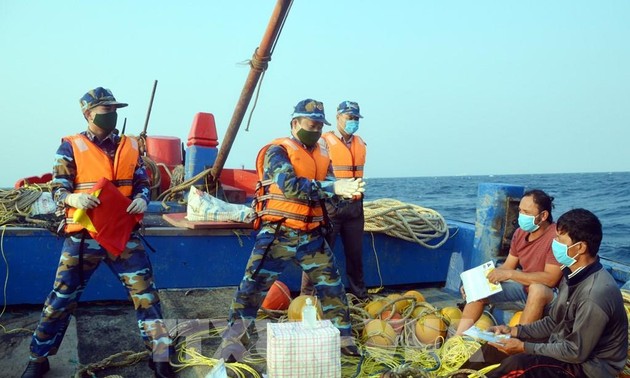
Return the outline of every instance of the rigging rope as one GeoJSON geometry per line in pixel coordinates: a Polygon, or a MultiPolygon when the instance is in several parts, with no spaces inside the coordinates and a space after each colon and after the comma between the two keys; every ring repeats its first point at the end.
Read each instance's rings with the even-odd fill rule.
{"type": "Polygon", "coordinates": [[[367,232],[380,232],[398,238],[419,244],[429,249],[436,249],[443,245],[449,237],[449,230],[445,220],[437,211],[431,209],[408,203],[404,203],[394,199],[388,198],[371,201],[364,202],[364,207],[365,223],[364,230],[367,232]],[[436,244],[433,239],[440,239],[436,244]]]}
{"type": "Polygon", "coordinates": [[[266,71],[268,64],[275,49],[278,40],[282,31],[287,18],[291,8],[293,1],[289,1],[288,7],[280,24],[279,30],[273,42],[268,56],[262,56],[258,55],[258,49],[257,47],[249,63],[251,68],[259,72],[262,72],[260,80],[257,84],[257,88],[252,107],[249,114],[245,131],[249,131],[249,125],[250,125],[254,110],[255,110],[266,71]]]}

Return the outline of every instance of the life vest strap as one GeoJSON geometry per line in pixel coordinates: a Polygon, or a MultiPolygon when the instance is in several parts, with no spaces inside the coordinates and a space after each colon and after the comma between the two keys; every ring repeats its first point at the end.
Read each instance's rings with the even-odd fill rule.
{"type": "Polygon", "coordinates": [[[266,193],[257,197],[257,201],[276,200],[291,203],[308,206],[312,208],[315,204],[315,201],[304,200],[292,198],[287,198],[282,195],[270,193],[266,193]]]}
{"type": "Polygon", "coordinates": [[[364,166],[362,165],[358,166],[346,165],[333,165],[333,170],[336,171],[350,171],[354,172],[358,171],[362,171],[364,170],[364,166]]]}
{"type": "MultiPolygon", "coordinates": [[[[75,191],[82,190],[88,190],[93,188],[96,183],[97,182],[84,182],[82,183],[76,183],[75,186],[75,191]]],[[[110,180],[116,187],[131,186],[132,186],[133,183],[131,179],[122,179],[120,180],[110,180]]]]}
{"type": "Polygon", "coordinates": [[[311,216],[313,215],[305,216],[273,209],[265,209],[256,213],[260,217],[267,215],[273,216],[282,217],[299,221],[306,223],[310,223],[323,222],[323,216],[311,216]]]}

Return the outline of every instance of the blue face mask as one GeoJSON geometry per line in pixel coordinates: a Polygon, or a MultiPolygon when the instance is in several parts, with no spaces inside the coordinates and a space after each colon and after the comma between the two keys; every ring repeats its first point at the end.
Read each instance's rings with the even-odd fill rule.
{"type": "MultiPolygon", "coordinates": [[[[573,265],[577,260],[573,257],[568,256],[568,250],[581,242],[576,243],[570,246],[561,243],[554,239],[552,242],[552,251],[557,261],[564,266],[569,267],[573,265]]],[[[575,256],[576,258],[579,254],[575,256]]]]}
{"type": "Polygon", "coordinates": [[[535,220],[536,216],[527,215],[525,214],[519,213],[518,220],[519,227],[524,231],[530,233],[535,231],[538,230],[539,226],[535,224],[535,220]]]}
{"type": "Polygon", "coordinates": [[[359,121],[357,120],[346,120],[344,130],[347,134],[352,135],[358,130],[359,126],[359,121]]]}

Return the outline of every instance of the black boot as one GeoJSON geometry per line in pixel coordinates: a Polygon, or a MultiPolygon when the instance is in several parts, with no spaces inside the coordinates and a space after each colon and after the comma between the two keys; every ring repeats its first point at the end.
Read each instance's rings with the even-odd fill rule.
{"type": "Polygon", "coordinates": [[[49,362],[47,358],[42,362],[30,361],[27,366],[21,377],[24,378],[42,378],[46,372],[50,370],[49,362]]]}
{"type": "Polygon", "coordinates": [[[345,356],[352,357],[360,357],[361,355],[360,351],[356,345],[349,345],[341,347],[341,354],[345,356]]]}
{"type": "Polygon", "coordinates": [[[156,378],[175,378],[176,376],[172,369],[171,364],[167,361],[162,361],[156,362],[151,359],[149,361],[149,366],[154,372],[156,378]]]}

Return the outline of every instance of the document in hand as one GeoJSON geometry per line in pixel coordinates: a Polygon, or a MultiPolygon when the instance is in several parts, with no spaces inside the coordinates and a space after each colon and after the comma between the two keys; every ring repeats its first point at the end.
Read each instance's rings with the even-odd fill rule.
{"type": "Polygon", "coordinates": [[[482,299],[494,294],[502,291],[501,284],[494,284],[488,281],[487,276],[495,267],[494,263],[492,260],[481,265],[463,272],[460,275],[466,296],[466,301],[468,303],[482,299]]]}
{"type": "Polygon", "coordinates": [[[510,338],[510,335],[506,334],[496,334],[492,332],[482,330],[475,326],[474,326],[463,332],[463,334],[471,337],[475,339],[482,340],[490,342],[499,343],[503,342],[505,340],[510,338]]]}

